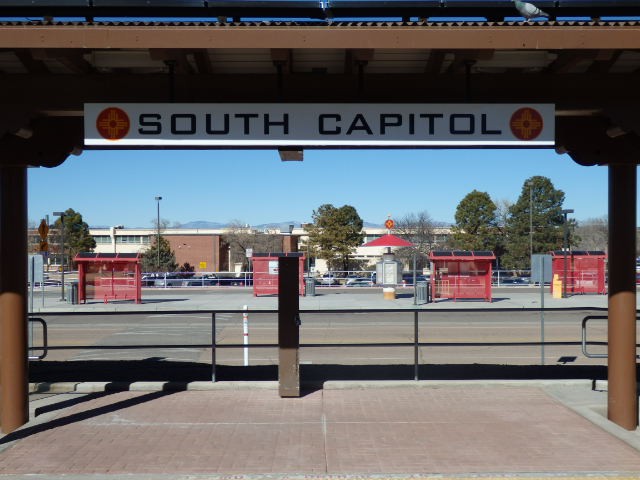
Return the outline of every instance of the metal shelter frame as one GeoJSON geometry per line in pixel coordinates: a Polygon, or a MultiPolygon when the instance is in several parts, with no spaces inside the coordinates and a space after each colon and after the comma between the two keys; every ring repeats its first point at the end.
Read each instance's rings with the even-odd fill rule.
{"type": "MultiPolygon", "coordinates": [[[[608,418],[628,430],[638,426],[636,351],[636,300],[635,267],[637,165],[640,158],[640,98],[636,92],[640,74],[640,21],[606,18],[607,11],[600,6],[597,17],[581,20],[562,20],[558,9],[550,21],[497,20],[493,18],[447,21],[421,17],[419,12],[386,11],[379,21],[329,18],[261,21],[243,19],[242,12],[221,12],[222,18],[199,15],[204,21],[178,20],[194,13],[188,9],[173,9],[167,21],[132,19],[144,13],[140,8],[121,11],[123,19],[102,21],[87,9],[78,12],[81,18],[57,20],[55,10],[29,10],[29,19],[6,18],[21,14],[0,6],[0,74],[2,78],[0,124],[0,368],[2,394],[0,419],[3,432],[11,432],[28,421],[26,232],[27,228],[27,167],[55,167],[83,149],[83,103],[142,102],[420,102],[553,103],[556,107],[556,150],[585,166],[604,165],[609,172],[609,275],[608,418]]],[[[281,357],[281,368],[297,368],[295,321],[282,326],[282,342],[288,353],[281,357]]],[[[626,12],[640,19],[640,4],[626,12]]],[[[464,18],[464,9],[448,11],[464,18]]],[[[285,394],[296,394],[294,385],[285,394]]],[[[284,159],[291,150],[279,152],[284,159]]]]}
{"type": "Polygon", "coordinates": [[[96,299],[106,303],[110,300],[132,300],[136,303],[142,303],[141,287],[142,283],[142,276],[141,253],[98,253],[80,252],[74,259],[78,266],[78,303],[85,303],[87,299],[96,299]]]}
{"type": "Polygon", "coordinates": [[[481,299],[492,302],[492,263],[496,258],[492,251],[455,251],[432,251],[429,256],[432,266],[432,274],[431,278],[433,298],[451,298],[455,300],[465,298],[481,299]]]}
{"type": "MultiPolygon", "coordinates": [[[[563,283],[566,281],[566,292],[570,294],[583,294],[587,293],[606,294],[606,271],[605,264],[607,256],[604,251],[571,251],[565,256],[565,251],[555,251],[551,252],[552,258],[552,275],[557,275],[561,279],[563,283]],[[565,278],[565,257],[567,260],[566,280],[565,278]]],[[[553,282],[551,282],[550,291],[553,292],[553,282]]]]}

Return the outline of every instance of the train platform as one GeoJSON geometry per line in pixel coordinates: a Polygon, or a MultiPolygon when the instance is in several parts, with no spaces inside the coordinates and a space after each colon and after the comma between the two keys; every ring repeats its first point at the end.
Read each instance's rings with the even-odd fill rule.
{"type": "MultiPolygon", "coordinates": [[[[276,381],[160,382],[132,382],[124,387],[110,382],[69,383],[42,392],[35,388],[30,396],[30,422],[12,434],[0,436],[0,479],[130,480],[169,479],[264,480],[297,479],[371,480],[466,479],[640,479],[640,430],[628,431],[607,420],[607,382],[584,379],[476,380],[408,380],[326,381],[320,384],[304,384],[300,398],[280,398],[276,381]]],[[[52,296],[44,299],[43,311],[61,313],[65,311],[178,309],[233,310],[244,307],[269,310],[277,308],[276,297],[255,297],[247,290],[189,291],[166,290],[143,295],[143,305],[122,302],[70,305],[52,296]]],[[[354,292],[345,288],[301,298],[301,309],[416,308],[411,293],[400,290],[396,300],[385,300],[380,291],[354,292]]],[[[495,301],[438,301],[418,308],[540,308],[538,291],[514,289],[496,292],[495,301]]],[[[606,308],[606,296],[585,295],[553,300],[549,294],[544,298],[545,308],[606,308]]]]}
{"type": "Polygon", "coordinates": [[[201,479],[235,480],[252,479],[440,479],[617,479],[640,478],[640,431],[627,431],[606,420],[606,382],[593,385],[589,380],[561,381],[443,381],[331,382],[302,392],[301,398],[279,398],[276,382],[199,382],[178,390],[159,383],[134,386],[126,391],[103,391],[33,395],[30,403],[32,419],[26,426],[0,439],[0,479],[92,479],[96,480],[201,479]]]}

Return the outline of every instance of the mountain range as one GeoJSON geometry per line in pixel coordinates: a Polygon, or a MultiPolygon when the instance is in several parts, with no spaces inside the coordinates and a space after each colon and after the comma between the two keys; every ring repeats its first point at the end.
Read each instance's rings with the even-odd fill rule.
{"type": "MultiPolygon", "coordinates": [[[[187,229],[218,229],[228,227],[228,224],[217,222],[198,220],[181,224],[176,228],[187,229]]],[[[258,230],[267,228],[280,227],[284,228],[289,225],[294,225],[296,228],[307,222],[301,222],[297,220],[290,220],[288,221],[273,222],[256,225],[251,225],[251,227],[258,230]]],[[[364,221],[364,226],[366,227],[373,228],[382,227],[382,225],[364,221]]]]}

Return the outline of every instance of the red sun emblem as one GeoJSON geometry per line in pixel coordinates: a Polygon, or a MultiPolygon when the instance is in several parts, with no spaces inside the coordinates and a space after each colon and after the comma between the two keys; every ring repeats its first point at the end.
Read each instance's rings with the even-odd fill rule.
{"type": "Polygon", "coordinates": [[[541,115],[537,110],[527,107],[519,109],[512,114],[510,121],[510,127],[514,136],[520,140],[533,140],[539,136],[543,129],[544,123],[541,115]]]}
{"type": "Polygon", "coordinates": [[[103,110],[98,116],[96,122],[96,127],[100,135],[107,140],[118,140],[123,138],[128,134],[130,127],[130,120],[126,112],[119,108],[115,107],[110,107],[103,110]]]}

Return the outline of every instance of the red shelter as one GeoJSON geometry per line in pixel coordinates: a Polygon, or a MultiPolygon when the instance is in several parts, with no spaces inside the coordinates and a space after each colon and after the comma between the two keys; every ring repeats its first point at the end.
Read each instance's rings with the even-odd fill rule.
{"type": "Polygon", "coordinates": [[[433,251],[429,254],[432,265],[432,273],[431,277],[433,298],[451,298],[455,300],[461,298],[476,298],[491,302],[492,298],[491,282],[492,272],[492,263],[496,258],[492,251],[433,251]]]}
{"type": "Polygon", "coordinates": [[[84,302],[88,299],[98,299],[106,303],[110,300],[133,300],[137,303],[142,303],[141,294],[141,255],[137,253],[92,253],[82,252],[75,256],[78,267],[79,282],[78,289],[78,302],[84,302]]]}
{"type": "MultiPolygon", "coordinates": [[[[605,266],[607,256],[604,251],[572,251],[566,253],[566,259],[567,263],[566,270],[566,294],[573,294],[578,293],[583,294],[588,293],[607,294],[606,281],[606,271],[605,266]]],[[[561,250],[552,252],[552,270],[553,278],[557,278],[561,281],[560,286],[564,282],[565,276],[565,252],[561,250]]],[[[550,290],[553,294],[553,282],[551,282],[550,290]]]]}
{"type": "Polygon", "coordinates": [[[279,283],[278,268],[278,259],[281,257],[299,257],[299,295],[304,295],[304,268],[305,258],[302,253],[294,252],[288,253],[253,253],[252,259],[253,267],[253,284],[254,296],[263,295],[277,295],[279,283]]]}

